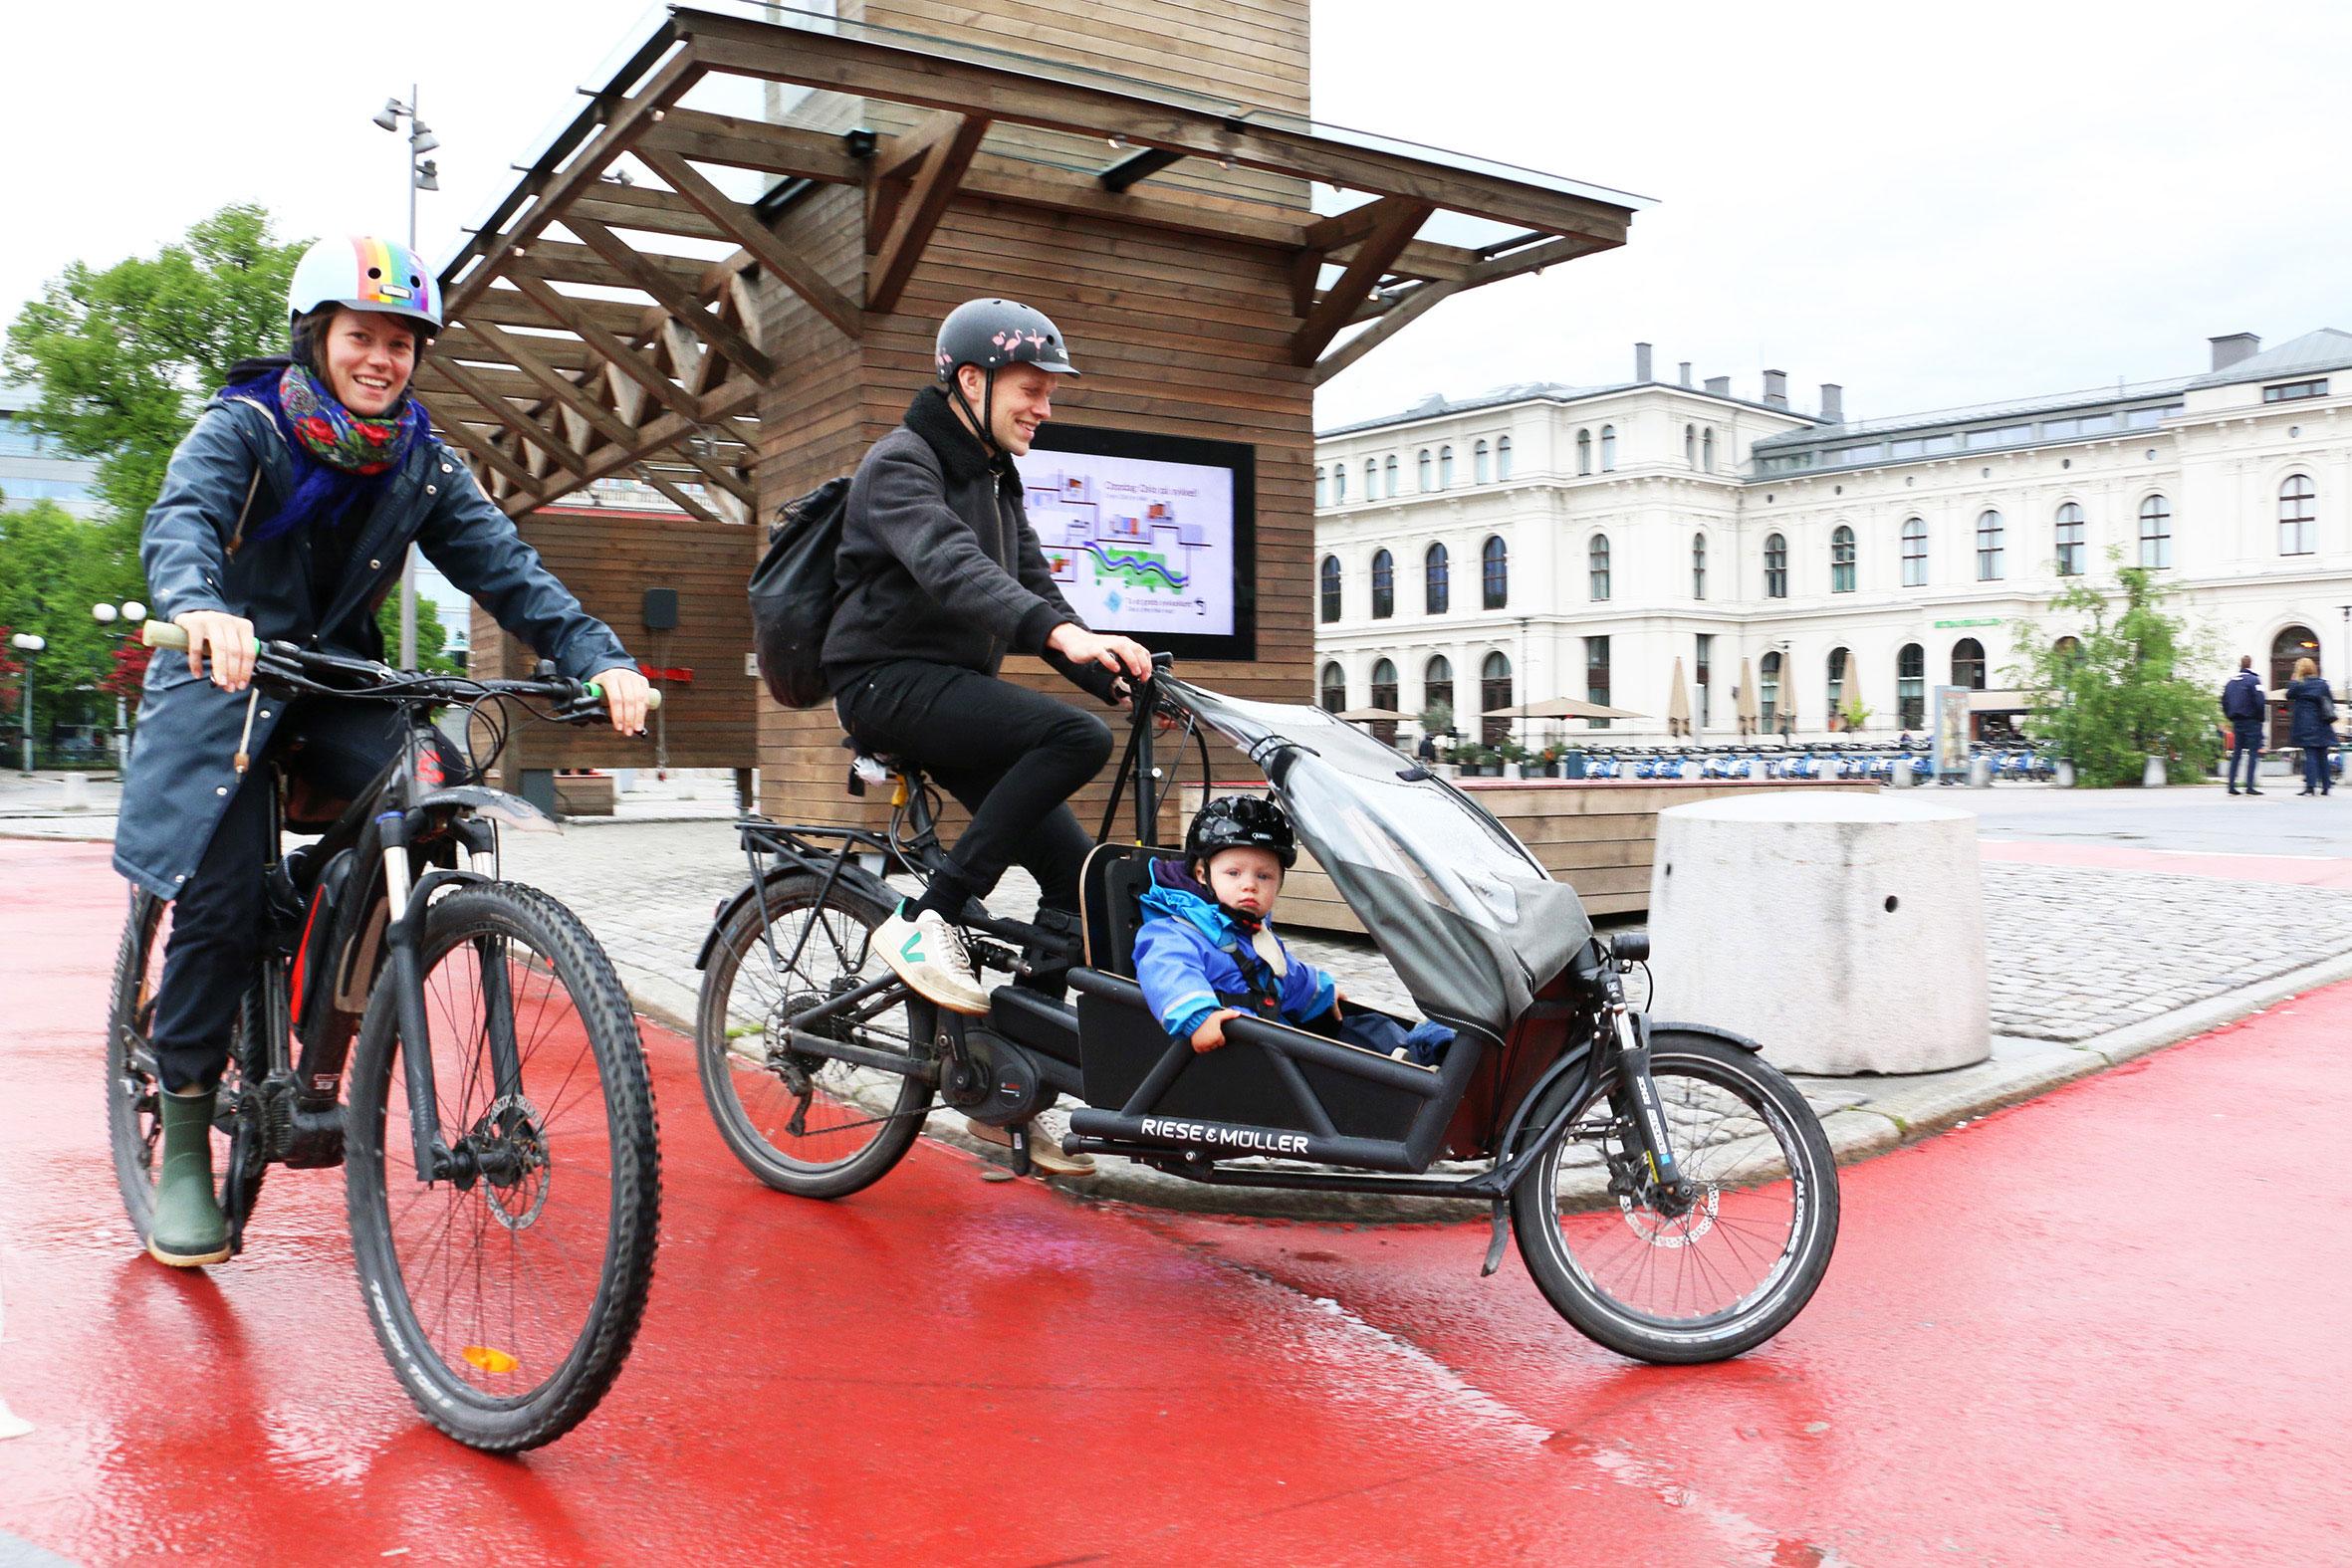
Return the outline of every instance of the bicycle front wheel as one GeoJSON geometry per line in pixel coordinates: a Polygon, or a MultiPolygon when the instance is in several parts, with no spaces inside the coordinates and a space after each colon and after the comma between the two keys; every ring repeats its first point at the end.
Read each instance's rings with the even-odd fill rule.
{"type": "Polygon", "coordinates": [[[1580,1104],[1568,1105],[1569,1082],[1529,1122],[1542,1128],[1564,1113],[1571,1125],[1512,1193],[1514,1233],[1529,1272],[1561,1316],[1595,1341],[1635,1359],[1671,1365],[1715,1361],[1745,1352],[1780,1331],[1802,1309],[1826,1272],[1838,1227],[1839,1193],[1833,1154],[1814,1112],[1787,1078],[1751,1050],[1695,1034],[1660,1029],[1652,1036],[1652,1080],[1686,1190],[1670,1207],[1651,1189],[1629,1106],[1612,1081],[1596,1085],[1580,1104]]]}
{"type": "Polygon", "coordinates": [[[655,1118],[641,1039],[624,991],[600,947],[570,911],[541,892],[515,883],[463,885],[428,906],[418,951],[429,1044],[402,1038],[390,969],[376,982],[354,1050],[347,1129],[348,1203],[363,1298],[385,1356],[423,1416],[458,1441],[493,1452],[523,1451],[556,1440],[588,1415],[613,1383],[634,1339],[649,1287],[658,1231],[659,1171],[655,1118]],[[426,1182],[417,1168],[404,1051],[429,1050],[437,1131],[456,1163],[439,1181],[426,1182]]]}
{"type": "MultiPolygon", "coordinates": [[[[790,1049],[788,1035],[803,1013],[889,972],[870,940],[890,910],[836,883],[820,904],[821,880],[795,872],[768,881],[763,897],[741,903],[721,930],[704,973],[696,1016],[697,1063],[704,1096],[723,1139],[749,1171],[774,1189],[825,1200],[856,1192],[878,1180],[909,1151],[931,1102],[932,1088],[919,1078],[790,1049]]],[[[867,1008],[819,1019],[810,1029],[831,1039],[905,1057],[911,1069],[927,1065],[937,1014],[932,1005],[900,989],[867,1008]]]]}

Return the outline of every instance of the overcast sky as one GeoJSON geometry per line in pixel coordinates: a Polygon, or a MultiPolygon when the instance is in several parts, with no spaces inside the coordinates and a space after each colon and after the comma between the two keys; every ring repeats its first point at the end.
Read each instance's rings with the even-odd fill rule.
{"type": "MultiPolygon", "coordinates": [[[[1755,397],[1762,368],[1784,368],[1803,407],[1823,380],[1843,382],[1849,416],[1868,417],[2202,370],[2207,336],[2250,330],[2271,343],[2325,325],[2352,329],[2352,178],[2346,171],[2345,84],[2352,81],[2352,6],[2322,3],[1723,6],[1560,5],[1559,0],[1320,0],[1314,11],[1315,112],[1328,120],[1509,160],[1658,199],[1635,219],[1627,248],[1448,302],[1324,390],[1317,419],[1327,425],[1526,378],[1596,384],[1630,376],[1633,340],[1654,341],[1662,377],[1681,359],[1755,397]]],[[[147,252],[232,199],[268,204],[287,233],[399,232],[406,222],[400,146],[367,116],[418,79],[444,189],[422,198],[421,247],[434,260],[515,176],[509,169],[647,11],[641,0],[489,0],[397,10],[256,0],[215,7],[115,0],[103,5],[9,5],[0,24],[0,144],[10,149],[0,247],[0,313],[10,314],[66,263],[147,252]]]]}

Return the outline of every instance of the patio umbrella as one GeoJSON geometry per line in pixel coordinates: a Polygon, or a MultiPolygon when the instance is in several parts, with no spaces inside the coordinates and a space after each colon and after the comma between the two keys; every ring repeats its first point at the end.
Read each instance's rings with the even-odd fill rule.
{"type": "Polygon", "coordinates": [[[1577,699],[1561,697],[1519,706],[1486,711],[1482,717],[1491,718],[1569,719],[1641,719],[1647,715],[1577,699]]]}
{"type": "Polygon", "coordinates": [[[1688,686],[1685,681],[1683,661],[1678,655],[1673,664],[1667,719],[1671,736],[1684,737],[1691,734],[1691,706],[1688,686]]]}
{"type": "Polygon", "coordinates": [[[1750,660],[1744,657],[1741,666],[1741,683],[1737,708],[1741,735],[1748,736],[1756,734],[1760,726],[1761,714],[1750,660]]]}
{"type": "Polygon", "coordinates": [[[1346,722],[1392,722],[1404,719],[1408,716],[1398,710],[1368,706],[1345,710],[1333,716],[1346,722]]]}

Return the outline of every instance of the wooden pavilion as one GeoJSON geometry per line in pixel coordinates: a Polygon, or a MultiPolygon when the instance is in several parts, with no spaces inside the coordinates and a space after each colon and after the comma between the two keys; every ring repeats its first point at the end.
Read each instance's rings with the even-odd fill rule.
{"type": "MultiPolygon", "coordinates": [[[[854,464],[928,378],[935,323],[962,299],[995,293],[1028,301],[1056,317],[1086,374],[1057,397],[1057,421],[1244,443],[1255,449],[1255,658],[1187,666],[1187,674],[1242,695],[1302,701],[1312,659],[1312,391],[1454,294],[1623,244],[1638,197],[1317,123],[1307,117],[1306,0],[1112,0],[1052,15],[1004,0],[840,0],[839,15],[718,0],[668,6],[537,154],[442,274],[451,323],[418,378],[442,427],[493,497],[635,647],[644,587],[678,589],[677,641],[696,650],[691,681],[670,692],[670,764],[763,768],[768,812],[838,821],[850,813],[830,711],[791,713],[766,700],[736,655],[749,646],[741,584],[776,506],[854,464]],[[634,479],[681,510],[666,522],[571,505],[557,526],[535,514],[610,479],[634,479]]],[[[528,736],[530,768],[646,762],[607,735],[528,736]]],[[[508,668],[526,657],[477,615],[477,667],[508,668]]],[[[1044,666],[1016,658],[1007,673],[1048,684],[1044,666]]]]}

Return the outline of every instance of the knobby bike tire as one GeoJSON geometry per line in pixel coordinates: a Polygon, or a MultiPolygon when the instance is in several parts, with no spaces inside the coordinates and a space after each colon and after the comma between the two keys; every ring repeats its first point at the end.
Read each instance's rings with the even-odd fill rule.
{"type": "MultiPolygon", "coordinates": [[[[873,1130],[862,1146],[836,1159],[813,1158],[817,1150],[780,1148],[742,1097],[748,1088],[780,1109],[792,1097],[780,1073],[760,1070],[735,1045],[741,1035],[730,1022],[730,1011],[756,1010],[767,1023],[776,1003],[800,985],[814,993],[821,981],[797,976],[777,981],[763,934],[763,901],[755,897],[738,906],[721,929],[699,991],[696,1020],[697,1069],[706,1103],[723,1140],[749,1172],[771,1188],[811,1199],[835,1199],[867,1188],[893,1168],[913,1146],[933,1098],[932,1085],[915,1078],[845,1088],[839,1063],[811,1069],[833,1074],[826,1098],[851,1107],[843,1119],[863,1122],[873,1130]],[[734,998],[737,984],[766,986],[776,993],[734,998]],[[774,1097],[759,1085],[774,1085],[774,1097]]],[[[790,956],[795,919],[815,908],[822,880],[805,872],[773,874],[765,884],[765,916],[776,929],[779,957],[790,956]]],[[[836,883],[823,906],[867,936],[890,915],[890,910],[836,883]]],[[[928,1042],[936,1027],[935,1008],[911,994],[904,1005],[908,1039],[928,1042]]],[[[879,956],[860,952],[867,964],[853,973],[861,980],[885,971],[879,956]]],[[[908,1055],[927,1060],[928,1044],[908,1055]]]]}
{"type": "MultiPolygon", "coordinates": [[[[405,1097],[394,992],[388,966],[373,991],[354,1046],[347,1130],[348,1204],[362,1298],[385,1356],[424,1418],[450,1436],[476,1449],[509,1454],[539,1447],[562,1436],[590,1413],[613,1384],[637,1334],[650,1284],[658,1235],[659,1162],[656,1121],[642,1041],[625,992],[600,946],[570,910],[539,890],[511,882],[463,885],[429,905],[419,941],[419,963],[429,995],[438,960],[482,936],[516,939],[542,958],[579,1012],[600,1081],[608,1132],[600,1152],[609,1174],[608,1236],[584,1324],[556,1370],[525,1395],[510,1397],[481,1390],[433,1349],[402,1274],[386,1169],[386,1113],[396,1081],[405,1097]]],[[[562,1183],[567,1155],[550,1136],[549,1185],[562,1183]]],[[[468,1131],[444,1120],[442,1136],[452,1146],[468,1131]]],[[[486,1207],[492,1198],[487,1179],[477,1179],[486,1207]]],[[[450,1086],[436,1082],[436,1098],[445,1102],[450,1086]]],[[[526,1096],[534,1086],[526,1059],[526,1096]]]]}
{"type": "MultiPolygon", "coordinates": [[[[162,1090],[147,1045],[169,903],[142,889],[132,889],[112,985],[105,1053],[108,1132],[117,1181],[131,1227],[143,1247],[151,1231],[159,1131],[155,1098],[162,1090]]],[[[254,1207],[268,1166],[257,1150],[247,1161],[242,1182],[232,1182],[233,1129],[245,1066],[261,1013],[257,995],[250,989],[240,1003],[231,1040],[229,1062],[217,1101],[213,1158],[216,1193],[233,1232],[239,1232],[254,1207]]]]}
{"type": "MultiPolygon", "coordinates": [[[[1585,1336],[1628,1357],[1660,1364],[1692,1364],[1729,1359],[1771,1339],[1802,1310],[1827,1270],[1840,1218],[1835,1159],[1817,1117],[1788,1079],[1755,1052],[1705,1036],[1661,1029],[1652,1036],[1652,1076],[1675,1137],[1689,1129],[1675,1127],[1678,1084],[1707,1085],[1755,1119],[1724,1117],[1713,1145],[1675,1150],[1689,1178],[1711,1187],[1691,1217],[1675,1222],[1646,1207],[1623,1205],[1592,1189],[1603,1173],[1587,1168],[1564,1201],[1560,1190],[1562,1167],[1594,1144],[1567,1136],[1556,1140],[1511,1194],[1515,1239],[1532,1277],[1555,1309],[1585,1336]],[[1606,1251],[1638,1260],[1624,1276],[1656,1286],[1678,1267],[1690,1274],[1694,1294],[1761,1262],[1782,1208],[1790,1215],[1786,1232],[1758,1282],[1721,1311],[1677,1316],[1639,1310],[1598,1283],[1568,1232],[1596,1261],[1606,1251]],[[1695,1250],[1719,1227],[1712,1270],[1695,1250]]],[[[1564,1079],[1529,1119],[1530,1128],[1550,1127],[1561,1116],[1597,1122],[1611,1115],[1608,1081],[1578,1098],[1579,1083],[1564,1079]]]]}

